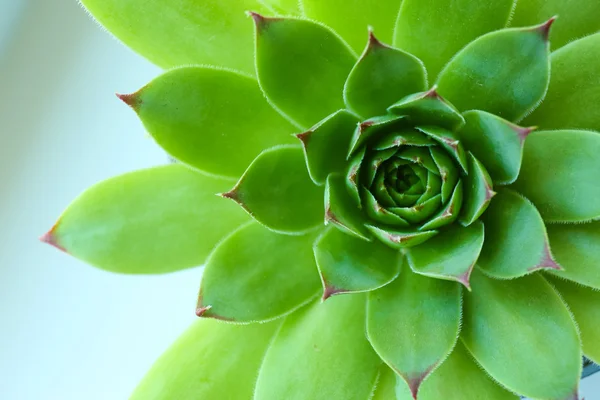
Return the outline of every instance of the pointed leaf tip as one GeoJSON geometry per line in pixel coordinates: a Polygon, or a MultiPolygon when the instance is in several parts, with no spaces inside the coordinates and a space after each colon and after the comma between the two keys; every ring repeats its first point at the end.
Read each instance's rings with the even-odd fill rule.
{"type": "Polygon", "coordinates": [[[550,247],[547,240],[544,248],[544,252],[539,263],[533,267],[529,269],[530,272],[546,269],[558,271],[564,271],[564,269],[554,258],[551,252],[550,247]]]}
{"type": "Polygon", "coordinates": [[[56,248],[61,251],[67,253],[67,251],[65,248],[58,244],[56,238],[53,233],[55,228],[53,227],[52,229],[41,236],[40,236],[39,240],[44,243],[48,244],[56,248]]]}
{"type": "Polygon", "coordinates": [[[314,130],[309,130],[304,132],[296,134],[295,135],[302,143],[305,147],[310,137],[314,132],[314,130]]]}
{"type": "Polygon", "coordinates": [[[212,308],[212,306],[208,305],[210,306],[198,307],[196,310],[196,315],[199,317],[204,317],[204,314],[212,308]]]}
{"type": "Polygon", "coordinates": [[[122,94],[116,93],[116,96],[126,104],[135,110],[137,110],[137,109],[141,103],[141,100],[138,95],[139,91],[135,93],[129,94],[122,94]]]}
{"type": "Polygon", "coordinates": [[[558,17],[559,16],[554,16],[551,18],[546,22],[542,24],[535,28],[536,29],[540,32],[544,40],[547,41],[549,40],[549,35],[551,27],[558,17]]]}
{"type": "Polygon", "coordinates": [[[436,366],[432,366],[424,372],[416,377],[412,378],[404,378],[406,381],[410,390],[413,399],[416,400],[418,399],[418,393],[421,386],[423,382],[433,370],[436,366]]]}
{"type": "Polygon", "coordinates": [[[537,130],[538,130],[538,126],[524,127],[515,126],[515,129],[517,133],[519,138],[522,142],[532,133],[537,130]]]}
{"type": "Polygon", "coordinates": [[[339,289],[329,285],[324,281],[324,288],[323,295],[321,299],[323,303],[331,297],[340,294],[345,293],[345,291],[341,289],[339,289]]]}
{"type": "Polygon", "coordinates": [[[383,47],[385,46],[375,35],[372,27],[369,27],[368,32],[369,37],[368,42],[368,47],[369,49],[377,47],[383,47]]]}
{"type": "Polygon", "coordinates": [[[260,14],[256,12],[252,11],[247,11],[247,15],[251,17],[254,21],[257,28],[259,28],[263,26],[267,20],[267,18],[260,14]]]}

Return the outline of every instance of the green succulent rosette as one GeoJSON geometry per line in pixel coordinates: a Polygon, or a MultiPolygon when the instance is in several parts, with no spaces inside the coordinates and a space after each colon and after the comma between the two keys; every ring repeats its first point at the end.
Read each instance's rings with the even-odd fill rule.
{"type": "Polygon", "coordinates": [[[179,162],[123,175],[97,184],[74,201],[43,240],[101,269],[128,274],[159,274],[205,265],[197,308],[199,319],[158,361],[134,393],[132,399],[480,400],[516,399],[519,395],[548,400],[577,400],[583,355],[600,363],[600,117],[600,2],[588,0],[455,0],[301,0],[226,1],[83,0],[88,10],[119,39],[167,71],[134,94],[119,96],[134,109],[155,141],[179,162]]]}

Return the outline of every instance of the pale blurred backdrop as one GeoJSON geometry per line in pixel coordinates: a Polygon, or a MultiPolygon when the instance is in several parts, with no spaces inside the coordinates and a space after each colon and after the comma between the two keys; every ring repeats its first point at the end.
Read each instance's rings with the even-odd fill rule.
{"type": "MultiPolygon", "coordinates": [[[[37,238],[50,228],[65,206],[86,187],[98,181],[130,170],[165,163],[167,158],[147,136],[134,114],[114,96],[115,92],[133,92],[159,73],[158,69],[126,48],[97,26],[74,0],[0,0],[0,400],[125,400],[152,363],[194,319],[194,308],[201,271],[197,269],[159,277],[132,277],[115,275],[94,269],[38,242],[37,238]]],[[[587,400],[600,400],[600,378],[599,374],[581,384],[587,400]]]]}

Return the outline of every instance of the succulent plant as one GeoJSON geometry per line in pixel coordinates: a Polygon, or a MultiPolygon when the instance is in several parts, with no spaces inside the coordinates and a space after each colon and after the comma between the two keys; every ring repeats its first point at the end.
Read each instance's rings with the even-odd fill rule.
{"type": "Polygon", "coordinates": [[[151,135],[178,163],[126,174],[97,184],[78,197],[42,239],[98,268],[128,274],[164,273],[205,265],[196,313],[201,317],[155,364],[133,395],[133,399],[272,399],[385,400],[398,399],[501,400],[523,396],[551,400],[577,400],[583,355],[600,363],[600,118],[600,2],[589,0],[359,0],[230,0],[82,0],[85,7],[117,38],[167,71],[134,94],[118,96],[135,111],[151,135]]]}

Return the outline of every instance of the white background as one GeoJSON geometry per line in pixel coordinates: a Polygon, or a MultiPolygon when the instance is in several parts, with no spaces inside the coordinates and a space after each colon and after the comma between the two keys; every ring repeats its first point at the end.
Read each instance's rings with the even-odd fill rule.
{"type": "MultiPolygon", "coordinates": [[[[134,92],[158,73],[158,69],[137,56],[100,29],[73,0],[0,0],[0,400],[125,400],[157,356],[194,320],[194,309],[200,274],[197,270],[156,277],[127,277],[106,273],[87,266],[37,241],[38,237],[50,228],[65,206],[86,187],[102,179],[127,171],[166,162],[165,156],[146,135],[134,114],[114,96],[115,92],[134,92]]],[[[600,379],[599,375],[583,382],[582,390],[588,400],[600,400],[600,379]]]]}

